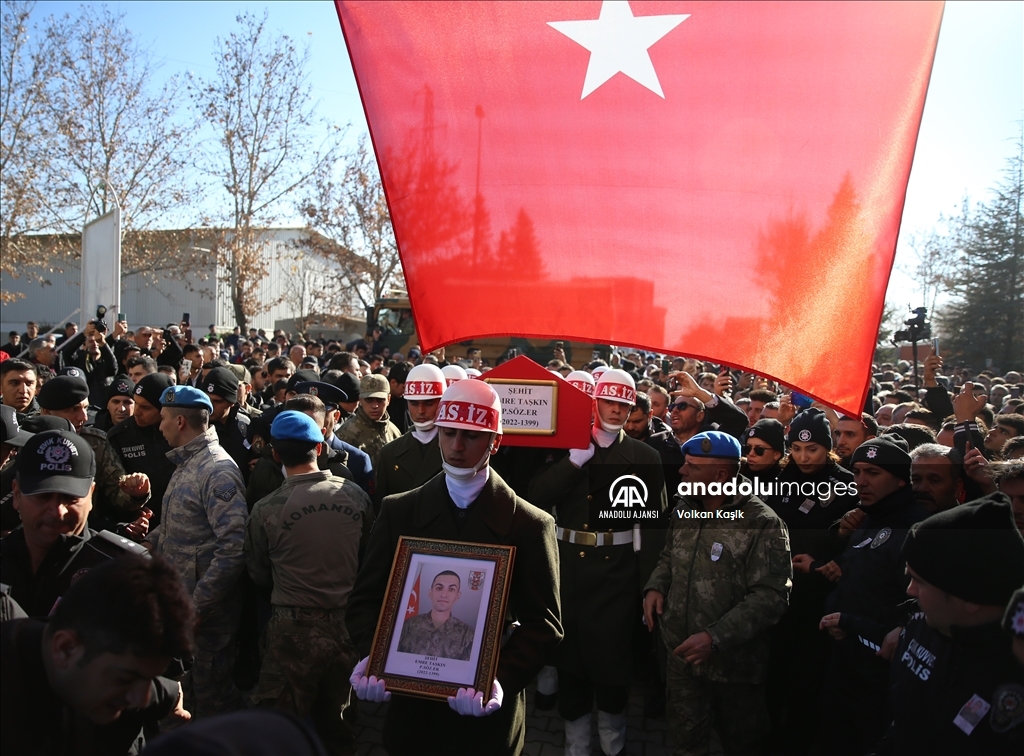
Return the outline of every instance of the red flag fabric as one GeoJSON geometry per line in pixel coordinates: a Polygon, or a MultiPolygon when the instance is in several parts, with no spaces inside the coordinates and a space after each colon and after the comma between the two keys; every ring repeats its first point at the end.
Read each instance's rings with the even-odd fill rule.
{"type": "Polygon", "coordinates": [[[427,349],[474,337],[514,335],[613,343],[706,358],[774,377],[838,408],[858,413],[862,405],[942,13],[942,3],[414,2],[338,2],[337,6],[383,178],[420,339],[427,349]]]}
{"type": "Polygon", "coordinates": [[[421,575],[421,570],[417,572],[416,579],[410,593],[405,613],[405,618],[407,619],[419,614],[420,579],[421,575]]]}

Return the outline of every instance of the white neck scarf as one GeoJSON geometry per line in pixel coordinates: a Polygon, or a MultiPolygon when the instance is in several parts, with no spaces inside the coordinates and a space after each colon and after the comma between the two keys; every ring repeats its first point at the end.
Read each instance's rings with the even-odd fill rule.
{"type": "Polygon", "coordinates": [[[490,470],[489,465],[485,465],[470,478],[456,478],[446,473],[445,480],[450,496],[458,508],[465,509],[474,501],[487,483],[489,479],[490,470]]]}

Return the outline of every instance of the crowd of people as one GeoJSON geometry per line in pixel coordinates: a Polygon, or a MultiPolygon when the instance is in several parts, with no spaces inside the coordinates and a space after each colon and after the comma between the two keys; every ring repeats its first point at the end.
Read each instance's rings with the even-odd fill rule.
{"type": "MultiPolygon", "coordinates": [[[[390,701],[382,741],[390,754],[519,754],[526,738],[526,688],[535,684],[534,706],[564,720],[566,754],[625,754],[630,690],[643,689],[647,716],[666,718],[678,754],[707,753],[714,729],[726,754],[1021,753],[1024,739],[1024,383],[1018,371],[950,369],[933,353],[920,364],[920,387],[909,362],[875,365],[864,411],[846,415],[762,376],[689,358],[622,350],[573,366],[559,347],[545,366],[566,388],[592,397],[590,444],[573,450],[503,445],[502,406],[479,351],[390,354],[371,334],[352,343],[252,330],[195,337],[188,322],[156,328],[93,320],[54,339],[29,322],[26,332],[11,331],[0,355],[0,496],[4,751],[14,753],[171,753],[220,742],[223,752],[354,753],[358,701],[390,701]],[[445,700],[402,695],[369,670],[370,654],[400,537],[516,547],[496,673],[490,690],[460,688],[445,700]],[[630,527],[602,520],[611,488],[625,475],[642,481],[651,517],[630,527]]],[[[456,660],[470,655],[472,630],[450,610],[466,587],[455,572],[440,572],[424,590],[434,603],[403,630],[399,644],[456,660]]]]}

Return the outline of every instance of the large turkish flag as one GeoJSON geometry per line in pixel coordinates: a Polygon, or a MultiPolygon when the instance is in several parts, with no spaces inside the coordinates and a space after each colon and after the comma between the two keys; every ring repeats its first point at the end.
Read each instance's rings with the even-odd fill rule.
{"type": "Polygon", "coordinates": [[[942,13],[942,3],[410,2],[338,2],[337,6],[382,173],[420,338],[427,349],[473,337],[515,335],[616,343],[713,359],[771,376],[844,410],[861,410],[942,13]]]}

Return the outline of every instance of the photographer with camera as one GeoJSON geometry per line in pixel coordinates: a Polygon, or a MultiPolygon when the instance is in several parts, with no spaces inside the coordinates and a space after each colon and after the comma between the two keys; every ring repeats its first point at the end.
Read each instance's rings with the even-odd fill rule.
{"type": "Polygon", "coordinates": [[[96,407],[101,407],[105,405],[107,387],[117,372],[117,365],[113,350],[106,342],[107,326],[103,319],[97,317],[87,323],[83,332],[78,333],[68,339],[63,349],[65,365],[81,369],[89,388],[89,404],[96,407]]]}

